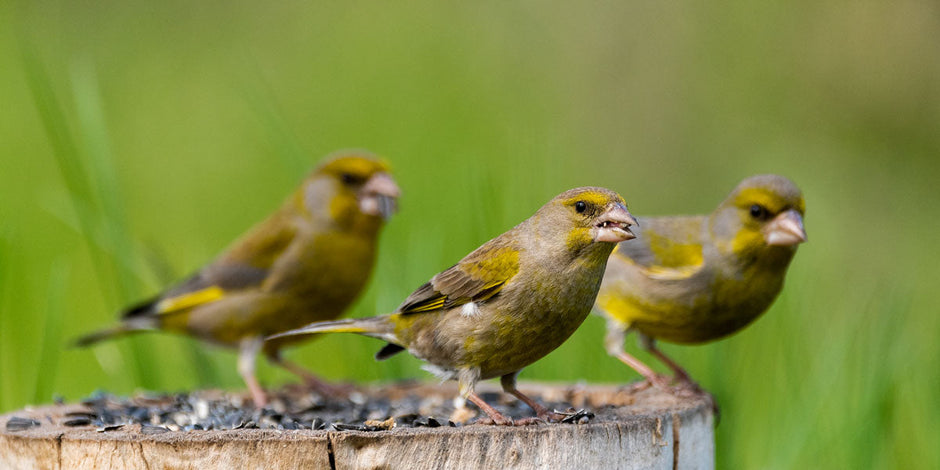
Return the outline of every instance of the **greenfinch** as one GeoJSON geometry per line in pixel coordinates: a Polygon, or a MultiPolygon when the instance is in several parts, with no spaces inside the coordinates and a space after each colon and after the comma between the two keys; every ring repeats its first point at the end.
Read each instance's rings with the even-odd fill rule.
{"type": "Polygon", "coordinates": [[[265,336],[299,327],[313,321],[339,318],[361,291],[369,279],[376,257],[378,235],[385,221],[395,210],[400,192],[385,162],[365,152],[340,152],[317,167],[274,214],[250,230],[213,261],[186,280],[151,299],[124,311],[120,325],[81,337],[76,343],[82,347],[105,339],[138,331],[159,330],[185,334],[213,343],[239,349],[238,369],[258,407],[265,406],[266,396],[255,376],[255,357],[262,351],[270,361],[302,377],[313,387],[329,391],[330,387],[299,366],[281,357],[280,348],[298,338],[264,342],[265,336]]]}
{"type": "Polygon", "coordinates": [[[436,275],[410,295],[394,313],[375,317],[315,323],[293,331],[274,335],[274,340],[300,335],[330,332],[351,332],[380,339],[389,343],[375,355],[380,360],[406,349],[413,355],[427,362],[426,369],[443,380],[457,380],[461,397],[475,403],[496,424],[512,424],[512,420],[505,417],[474,393],[478,380],[499,377],[504,391],[519,398],[534,410],[540,419],[549,420],[551,415],[545,408],[516,389],[516,377],[520,370],[554,350],[574,332],[590,312],[609,256],[616,243],[633,238],[630,229],[636,222],[617,193],[601,188],[587,187],[569,190],[552,199],[529,218],[507,232],[487,242],[450,268],[436,275]]]}
{"type": "Polygon", "coordinates": [[[668,387],[670,380],[655,373],[651,368],[623,350],[624,338],[629,331],[637,331],[641,346],[667,365],[674,372],[681,389],[698,388],[684,369],[656,348],[655,339],[684,344],[702,343],[725,337],[745,327],[768,309],[782,288],[786,272],[799,244],[807,240],[803,224],[805,205],[801,191],[787,178],[776,175],[757,175],[743,180],[710,215],[641,218],[636,240],[618,245],[608,264],[604,280],[596,301],[596,310],[607,320],[606,351],[634,369],[655,386],[668,387]]]}

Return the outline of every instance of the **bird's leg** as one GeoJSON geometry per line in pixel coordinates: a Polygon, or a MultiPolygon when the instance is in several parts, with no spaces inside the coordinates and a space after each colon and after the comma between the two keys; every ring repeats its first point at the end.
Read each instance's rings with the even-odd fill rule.
{"type": "Polygon", "coordinates": [[[686,371],[674,361],[657,348],[654,339],[643,334],[639,334],[640,343],[642,347],[648,351],[656,357],[673,371],[676,379],[679,383],[678,388],[679,391],[684,391],[701,392],[701,389],[696,382],[694,382],[686,371]]]}
{"type": "MultiPolygon", "coordinates": [[[[546,422],[552,422],[563,418],[551,412],[546,408],[521,392],[516,387],[516,380],[518,371],[513,373],[502,376],[500,381],[504,392],[509,393],[525,403],[534,410],[539,420],[546,422]]],[[[517,421],[516,424],[531,424],[536,422],[530,419],[517,421]]]]}
{"type": "Polygon", "coordinates": [[[620,360],[624,363],[632,368],[641,375],[651,384],[663,389],[668,389],[669,385],[669,380],[658,374],[643,362],[629,354],[624,349],[624,342],[627,330],[619,324],[608,319],[607,330],[605,338],[605,346],[608,354],[620,360]]]}
{"type": "Polygon", "coordinates": [[[513,425],[513,420],[503,415],[479,397],[474,391],[476,382],[479,380],[480,372],[479,368],[466,368],[458,370],[457,378],[458,382],[459,394],[473,403],[488,415],[490,423],[485,420],[478,420],[477,423],[482,424],[513,425]]]}
{"type": "Polygon", "coordinates": [[[318,394],[330,397],[344,398],[348,396],[350,390],[346,387],[336,386],[328,383],[298,364],[283,358],[279,350],[266,351],[267,358],[273,363],[296,375],[302,379],[307,386],[318,394]]]}
{"type": "MultiPolygon", "coordinates": [[[[505,416],[500,413],[494,408],[481,399],[475,392],[471,392],[467,397],[468,399],[486,413],[493,424],[500,425],[513,425],[514,423],[512,419],[505,416]]],[[[482,420],[477,423],[488,424],[482,420]]]]}
{"type": "Polygon", "coordinates": [[[677,380],[681,382],[689,383],[693,382],[688,373],[680,366],[660,350],[654,344],[648,348],[648,351],[669,367],[674,373],[677,380]]]}
{"type": "Polygon", "coordinates": [[[239,345],[239,352],[237,364],[237,369],[247,386],[251,394],[254,403],[257,408],[263,408],[267,402],[266,396],[255,375],[255,364],[256,358],[264,342],[262,337],[250,337],[242,340],[239,345]]]}

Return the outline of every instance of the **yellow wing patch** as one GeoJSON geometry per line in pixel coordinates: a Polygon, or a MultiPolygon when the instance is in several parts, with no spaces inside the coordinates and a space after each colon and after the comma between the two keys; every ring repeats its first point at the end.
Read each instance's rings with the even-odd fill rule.
{"type": "Polygon", "coordinates": [[[432,311],[440,309],[444,306],[444,304],[447,299],[445,295],[438,294],[438,296],[434,297],[428,301],[420,303],[412,307],[408,308],[406,313],[416,313],[432,311]]]}
{"type": "Polygon", "coordinates": [[[703,248],[701,244],[697,243],[679,243],[672,239],[658,235],[653,231],[649,231],[643,233],[648,241],[650,250],[654,255],[658,266],[664,268],[670,268],[685,269],[689,267],[698,268],[703,262],[703,248]]]}
{"type": "Polygon", "coordinates": [[[686,266],[674,268],[658,266],[652,266],[642,269],[644,275],[652,279],[663,280],[677,280],[688,279],[698,272],[702,265],[697,265],[695,266],[686,266]]]}
{"type": "Polygon", "coordinates": [[[400,308],[400,312],[405,314],[427,312],[459,306],[467,303],[484,301],[496,295],[502,288],[519,270],[519,252],[509,247],[502,247],[478,250],[451,268],[439,274],[412,294],[400,308]]]}
{"type": "Polygon", "coordinates": [[[216,286],[211,286],[207,288],[173,297],[164,299],[157,303],[154,310],[159,314],[168,314],[184,310],[221,299],[225,294],[224,290],[216,286]]]}
{"type": "Polygon", "coordinates": [[[633,259],[618,250],[614,252],[620,261],[635,266],[638,271],[648,278],[658,280],[681,280],[690,278],[702,269],[704,262],[701,245],[692,244],[672,244],[667,246],[663,244],[657,244],[656,237],[650,237],[650,247],[657,260],[656,264],[644,265],[638,263],[633,259]]]}
{"type": "Polygon", "coordinates": [[[487,251],[480,254],[484,255],[472,260],[464,260],[459,265],[463,271],[472,277],[478,279],[495,279],[487,284],[482,289],[487,289],[504,282],[513,277],[519,271],[519,252],[511,247],[503,247],[496,249],[487,251]]]}

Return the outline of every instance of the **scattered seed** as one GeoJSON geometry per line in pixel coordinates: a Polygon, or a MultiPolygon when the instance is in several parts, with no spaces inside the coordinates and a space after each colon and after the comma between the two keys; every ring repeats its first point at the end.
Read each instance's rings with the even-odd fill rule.
{"type": "Polygon", "coordinates": [[[29,429],[35,427],[40,426],[41,423],[38,421],[33,419],[17,417],[11,417],[7,422],[5,427],[7,431],[20,431],[29,429]]]}
{"type": "Polygon", "coordinates": [[[92,422],[91,418],[82,416],[84,417],[76,417],[67,419],[61,423],[64,424],[62,425],[71,427],[80,426],[90,425],[92,422]]]}
{"type": "Polygon", "coordinates": [[[147,435],[152,435],[165,433],[171,431],[164,427],[160,426],[144,425],[141,429],[141,433],[147,435]]]}
{"type": "Polygon", "coordinates": [[[114,431],[120,429],[124,427],[124,424],[119,424],[115,425],[109,425],[100,427],[95,430],[98,432],[105,432],[114,431]]]}
{"type": "MultiPolygon", "coordinates": [[[[256,410],[242,395],[209,390],[190,393],[166,394],[147,393],[128,398],[118,397],[98,392],[83,401],[88,409],[71,412],[56,421],[70,426],[95,425],[100,433],[116,430],[127,424],[145,425],[141,432],[152,433],[179,431],[249,429],[359,431],[387,431],[396,428],[439,427],[459,427],[454,421],[438,418],[434,416],[453,416],[453,401],[435,395],[397,394],[392,398],[374,396],[366,392],[353,392],[352,400],[324,398],[297,388],[288,387],[271,397],[271,406],[256,410]]],[[[532,412],[523,404],[514,400],[503,401],[501,394],[489,392],[482,396],[500,406],[502,412],[509,416],[527,416],[532,412]]],[[[586,423],[594,418],[594,413],[569,408],[561,414],[561,423],[586,423]]],[[[6,427],[27,429],[33,425],[11,421],[6,427]]],[[[567,408],[553,399],[545,399],[546,405],[567,408]]]]}

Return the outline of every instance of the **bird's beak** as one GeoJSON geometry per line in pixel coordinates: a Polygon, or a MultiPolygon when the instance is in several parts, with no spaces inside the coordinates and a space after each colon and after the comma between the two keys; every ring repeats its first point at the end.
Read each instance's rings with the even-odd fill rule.
{"type": "Polygon", "coordinates": [[[397,199],[401,196],[401,191],[395,182],[389,174],[382,172],[374,175],[366,182],[360,190],[359,197],[360,209],[363,213],[376,216],[380,216],[384,219],[388,219],[397,209],[397,199]]]}
{"type": "Polygon", "coordinates": [[[803,224],[802,216],[796,210],[790,209],[778,215],[766,225],[763,231],[767,245],[782,246],[792,246],[801,243],[806,242],[807,238],[803,224]]]}
{"type": "Polygon", "coordinates": [[[594,227],[594,240],[600,242],[616,243],[635,238],[635,234],[630,230],[629,226],[638,226],[636,219],[632,216],[623,204],[618,203],[608,207],[606,211],[598,217],[597,222],[594,227]]]}

